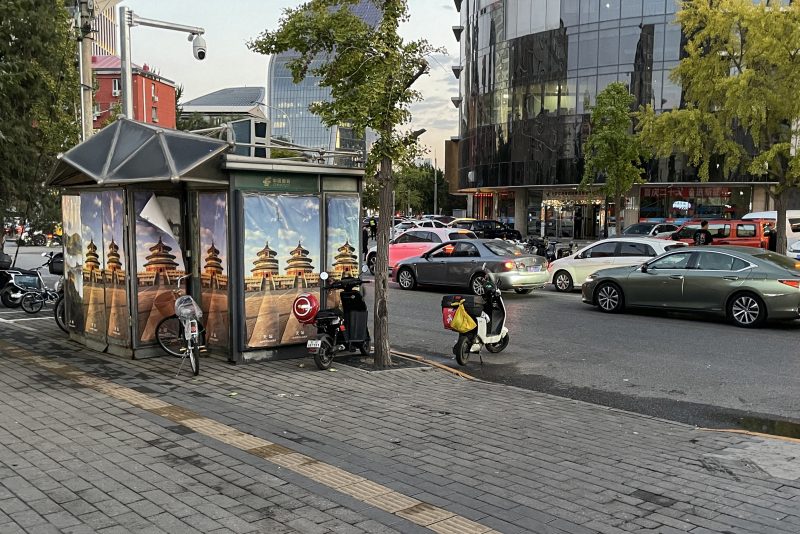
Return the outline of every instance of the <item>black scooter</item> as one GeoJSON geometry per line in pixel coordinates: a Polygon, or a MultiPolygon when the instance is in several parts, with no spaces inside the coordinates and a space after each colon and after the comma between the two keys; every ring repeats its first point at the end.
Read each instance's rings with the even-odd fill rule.
{"type": "Polygon", "coordinates": [[[44,264],[40,267],[33,269],[6,269],[0,270],[0,301],[6,308],[16,308],[20,306],[22,298],[25,292],[31,289],[43,289],[45,285],[39,271],[42,267],[50,267],[55,259],[57,261],[63,261],[63,253],[46,252],[41,255],[47,259],[44,264]]]}
{"type": "Polygon", "coordinates": [[[328,283],[328,273],[324,272],[319,275],[322,283],[321,290],[326,297],[334,290],[340,290],[339,295],[343,308],[328,308],[320,310],[310,318],[306,312],[302,318],[298,315],[297,308],[303,308],[303,304],[297,305],[299,299],[309,299],[307,295],[299,296],[293,308],[298,319],[306,323],[313,323],[317,329],[317,337],[307,341],[307,349],[313,355],[315,363],[320,370],[328,370],[338,352],[359,352],[366,357],[370,351],[370,337],[367,325],[368,315],[366,304],[360,291],[360,286],[368,282],[356,277],[347,277],[328,283]]]}

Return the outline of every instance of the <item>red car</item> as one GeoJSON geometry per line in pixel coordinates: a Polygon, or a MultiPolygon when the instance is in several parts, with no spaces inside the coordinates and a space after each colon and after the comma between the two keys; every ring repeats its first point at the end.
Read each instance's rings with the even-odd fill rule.
{"type": "MultiPolygon", "coordinates": [[[[712,235],[712,245],[726,245],[747,246],[767,249],[769,244],[769,234],[765,230],[765,221],[759,220],[735,220],[722,219],[718,220],[709,220],[707,229],[712,235]]],[[[700,229],[701,221],[692,221],[686,223],[671,235],[671,240],[680,241],[690,244],[694,244],[693,237],[695,232],[700,229]]]]}
{"type": "MultiPolygon", "coordinates": [[[[402,259],[419,256],[435,246],[443,242],[461,239],[475,239],[476,235],[468,230],[457,228],[427,228],[417,227],[404,232],[391,241],[389,245],[389,271],[402,259]]],[[[373,246],[367,253],[367,264],[370,272],[374,274],[377,247],[373,246]]]]}

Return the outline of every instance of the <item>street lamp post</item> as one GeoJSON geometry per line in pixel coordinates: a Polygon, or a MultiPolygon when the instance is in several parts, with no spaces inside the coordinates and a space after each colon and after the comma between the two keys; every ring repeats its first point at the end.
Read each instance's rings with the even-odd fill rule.
{"type": "MultiPolygon", "coordinates": [[[[261,101],[252,101],[251,104],[257,104],[269,109],[273,109],[278,111],[282,113],[286,119],[287,123],[287,128],[289,132],[289,142],[294,142],[294,138],[292,130],[292,125],[291,120],[286,112],[278,107],[272,106],[261,101]]],[[[272,121],[271,114],[267,117],[270,129],[270,137],[271,139],[272,121]]]]}
{"type": "Polygon", "coordinates": [[[122,5],[119,9],[120,33],[122,112],[128,119],[133,119],[132,80],[132,64],[130,52],[130,27],[139,25],[189,33],[189,40],[193,42],[194,55],[199,61],[206,58],[206,47],[205,40],[201,37],[205,32],[204,28],[198,27],[181,25],[173,23],[139,17],[129,8],[122,5]]]}

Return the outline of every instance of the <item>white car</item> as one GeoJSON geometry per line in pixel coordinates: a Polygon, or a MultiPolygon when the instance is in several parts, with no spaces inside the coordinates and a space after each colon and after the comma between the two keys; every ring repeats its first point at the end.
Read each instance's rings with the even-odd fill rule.
{"type": "Polygon", "coordinates": [[[575,254],[554,261],[548,265],[549,280],[559,292],[569,292],[580,286],[589,275],[601,269],[613,267],[638,265],[669,250],[687,245],[686,243],[646,237],[625,237],[623,238],[611,238],[598,241],[581,249],[575,254]]]}
{"type": "MultiPolygon", "coordinates": [[[[391,271],[397,262],[406,258],[419,256],[440,243],[461,239],[476,239],[476,235],[472,231],[455,228],[440,228],[414,227],[391,240],[389,246],[389,270],[391,271]]],[[[367,266],[374,275],[377,246],[372,246],[367,253],[367,266]]]]}

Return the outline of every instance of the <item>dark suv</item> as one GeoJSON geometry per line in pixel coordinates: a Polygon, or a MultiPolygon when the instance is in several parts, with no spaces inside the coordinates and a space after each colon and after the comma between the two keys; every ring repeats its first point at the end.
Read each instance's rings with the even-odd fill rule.
{"type": "Polygon", "coordinates": [[[467,221],[456,223],[457,227],[470,230],[476,234],[480,238],[489,239],[502,238],[500,239],[522,240],[521,233],[499,221],[493,220],[476,220],[474,221],[467,221]]]}

